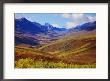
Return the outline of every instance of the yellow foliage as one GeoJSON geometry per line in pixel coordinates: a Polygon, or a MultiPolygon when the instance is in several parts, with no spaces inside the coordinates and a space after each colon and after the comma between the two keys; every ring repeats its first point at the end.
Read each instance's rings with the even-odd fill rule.
{"type": "Polygon", "coordinates": [[[61,61],[57,63],[46,61],[41,61],[43,60],[39,61],[34,61],[33,59],[27,58],[25,59],[19,59],[19,60],[15,62],[15,67],[18,68],[95,68],[96,66],[96,64],[92,64],[91,66],[91,64],[85,65],[71,64],[68,64],[64,63],[61,61]]]}

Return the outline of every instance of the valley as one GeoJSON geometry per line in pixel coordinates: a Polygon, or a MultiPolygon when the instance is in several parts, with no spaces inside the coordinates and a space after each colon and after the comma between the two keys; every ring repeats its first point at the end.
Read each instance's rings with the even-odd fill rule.
{"type": "Polygon", "coordinates": [[[21,19],[23,20],[17,20],[15,23],[16,30],[15,33],[15,68],[96,68],[96,30],[95,23],[97,22],[90,22],[76,28],[72,29],[66,29],[62,28],[62,29],[54,27],[51,25],[46,23],[45,26],[43,24],[43,26],[44,27],[45,27],[45,31],[44,32],[44,28],[42,30],[42,27],[42,25],[33,23],[25,19],[21,19]],[[29,26],[28,29],[23,30],[25,26],[29,26]],[[32,27],[36,27],[36,28],[32,29],[32,27]],[[29,30],[30,25],[31,27],[29,30]],[[37,27],[39,29],[36,29],[37,27]],[[80,30],[78,29],[79,27],[80,29],[80,30]],[[46,29],[47,28],[49,29],[46,29]],[[34,31],[35,30],[37,31],[34,31]]]}

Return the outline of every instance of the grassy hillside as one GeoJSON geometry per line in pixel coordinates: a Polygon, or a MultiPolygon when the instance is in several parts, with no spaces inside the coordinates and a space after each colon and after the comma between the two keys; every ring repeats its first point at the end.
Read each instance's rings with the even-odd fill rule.
{"type": "Polygon", "coordinates": [[[63,37],[60,39],[51,43],[41,46],[43,47],[37,48],[31,48],[23,46],[22,47],[20,46],[16,46],[15,49],[15,67],[18,68],[95,68],[96,66],[96,35],[94,34],[89,34],[85,33],[87,34],[81,34],[75,35],[73,34],[63,37]]]}

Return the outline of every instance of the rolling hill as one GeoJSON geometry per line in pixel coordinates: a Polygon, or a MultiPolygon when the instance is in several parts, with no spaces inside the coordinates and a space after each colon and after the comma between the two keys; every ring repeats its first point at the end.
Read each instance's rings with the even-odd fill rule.
{"type": "MultiPolygon", "coordinates": [[[[16,61],[18,61],[18,59],[23,59],[30,58],[34,60],[35,62],[39,62],[40,61],[45,62],[45,61],[50,63],[53,62],[51,63],[56,63],[58,66],[59,62],[69,65],[71,65],[73,66],[71,67],[76,67],[74,66],[73,65],[81,65],[83,66],[88,65],[95,67],[96,59],[96,38],[94,34],[92,36],[91,34],[89,35],[85,34],[87,35],[83,35],[80,37],[75,37],[71,36],[71,35],[58,40],[42,46],[42,47],[29,48],[27,47],[15,47],[15,53],[16,61]]],[[[59,68],[61,68],[60,65],[59,68]]],[[[63,65],[62,67],[64,68],[63,65]]],[[[66,67],[68,68],[67,65],[66,67]]],[[[37,67],[36,65],[35,67],[37,67]]],[[[81,69],[81,66],[80,67],[81,69]]]]}

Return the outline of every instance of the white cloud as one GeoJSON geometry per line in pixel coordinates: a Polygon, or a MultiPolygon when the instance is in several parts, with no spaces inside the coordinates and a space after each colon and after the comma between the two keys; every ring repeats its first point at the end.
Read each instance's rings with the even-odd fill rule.
{"type": "Polygon", "coordinates": [[[69,14],[66,13],[61,15],[63,18],[70,18],[71,16],[71,14],[69,14]]]}
{"type": "Polygon", "coordinates": [[[90,16],[88,16],[89,20],[91,21],[95,21],[96,19],[96,17],[90,16]]]}
{"type": "Polygon", "coordinates": [[[72,28],[78,25],[77,23],[71,22],[67,22],[65,26],[69,29],[70,28],[72,28]]]}
{"type": "Polygon", "coordinates": [[[64,18],[67,18],[73,20],[71,22],[67,22],[65,25],[68,29],[69,28],[73,27],[77,25],[83,24],[89,22],[95,21],[96,19],[96,17],[94,16],[89,15],[82,13],[74,13],[72,14],[62,14],[63,19],[64,18]],[[69,27],[67,27],[67,26],[68,26],[69,27]]]}
{"type": "Polygon", "coordinates": [[[53,27],[61,27],[57,24],[52,24],[53,27]]]}
{"type": "Polygon", "coordinates": [[[75,19],[80,19],[84,17],[84,14],[79,14],[81,13],[77,14],[72,14],[71,17],[75,19]]]}
{"type": "Polygon", "coordinates": [[[80,24],[82,24],[86,22],[89,22],[90,21],[87,15],[83,14],[72,14],[72,18],[74,22],[76,22],[80,24]]]}

